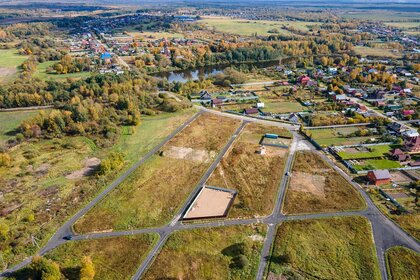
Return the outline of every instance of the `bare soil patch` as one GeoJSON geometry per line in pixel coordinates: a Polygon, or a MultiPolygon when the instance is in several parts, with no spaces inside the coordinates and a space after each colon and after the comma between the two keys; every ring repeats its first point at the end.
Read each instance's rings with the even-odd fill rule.
{"type": "Polygon", "coordinates": [[[176,159],[182,159],[195,161],[202,162],[207,162],[211,160],[215,155],[215,154],[214,150],[209,152],[205,150],[194,149],[186,147],[180,147],[170,146],[167,150],[163,151],[163,156],[164,156],[176,159]]]}
{"type": "Polygon", "coordinates": [[[12,76],[17,72],[16,68],[12,67],[0,67],[0,79],[6,78],[12,76]]]}
{"type": "Polygon", "coordinates": [[[101,160],[95,157],[91,158],[88,158],[85,162],[85,166],[81,169],[73,172],[67,175],[66,178],[71,180],[75,179],[79,179],[83,177],[89,176],[89,175],[93,174],[100,164],[101,162],[101,160]]]}
{"type": "Polygon", "coordinates": [[[302,172],[296,172],[291,175],[290,189],[294,191],[309,193],[320,197],[325,198],[325,177],[320,175],[316,175],[308,173],[302,172]]]}

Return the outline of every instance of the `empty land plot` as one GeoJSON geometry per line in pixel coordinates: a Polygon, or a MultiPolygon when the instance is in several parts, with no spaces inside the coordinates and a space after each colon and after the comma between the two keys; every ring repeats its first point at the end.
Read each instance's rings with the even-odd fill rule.
{"type": "Polygon", "coordinates": [[[386,253],[388,268],[389,278],[393,280],[413,280],[420,279],[420,254],[404,247],[391,247],[386,253]]]}
{"type": "Polygon", "coordinates": [[[301,151],[296,154],[293,168],[282,211],[288,214],[309,213],[325,212],[349,210],[356,210],[364,208],[365,204],[360,195],[343,177],[332,168],[317,154],[313,152],[301,151]]]}
{"type": "Polygon", "coordinates": [[[299,102],[290,100],[275,100],[277,101],[271,100],[267,100],[263,98],[261,101],[264,102],[264,106],[263,111],[271,113],[283,113],[300,112],[306,109],[303,107],[299,102]]]}
{"type": "Polygon", "coordinates": [[[356,159],[361,159],[380,158],[385,156],[389,153],[392,148],[396,148],[398,146],[392,145],[375,145],[373,146],[368,146],[356,147],[358,146],[347,148],[343,148],[343,151],[341,151],[337,153],[343,160],[356,159]]]}
{"type": "Polygon", "coordinates": [[[341,217],[337,218],[285,222],[279,226],[270,259],[268,279],[381,279],[376,256],[375,249],[373,244],[371,227],[367,219],[360,217],[341,217]]]}
{"type": "Polygon", "coordinates": [[[144,279],[205,279],[219,280],[234,279],[255,279],[257,269],[266,229],[264,226],[232,226],[215,228],[197,229],[186,231],[179,231],[172,234],[151,266],[144,277],[144,279]]]}
{"type": "MultiPolygon", "coordinates": [[[[95,279],[130,279],[146,256],[158,238],[157,234],[135,235],[137,236],[105,238],[92,240],[76,241],[68,242],[56,248],[47,254],[45,257],[54,261],[59,264],[61,272],[66,279],[80,279],[80,272],[82,261],[84,257],[90,257],[93,263],[95,272],[95,279]]],[[[15,274],[16,279],[30,279],[31,275],[31,269],[24,269],[15,274]]]]}
{"type": "MultiPolygon", "coordinates": [[[[237,195],[228,216],[233,218],[244,217],[256,217],[270,214],[274,205],[275,197],[280,180],[282,176],[286,157],[288,153],[288,149],[276,147],[266,147],[266,155],[261,155],[256,153],[259,147],[259,142],[264,133],[291,134],[286,130],[274,127],[255,124],[247,124],[229,152],[223,159],[207,182],[208,185],[231,189],[237,191],[237,195]]],[[[290,144],[291,139],[284,139],[285,144],[290,144]]]]}
{"type": "Polygon", "coordinates": [[[171,219],[188,196],[211,163],[215,156],[226,143],[239,125],[239,121],[220,117],[210,114],[203,114],[172,139],[162,149],[161,155],[154,155],[143,164],[122,183],[75,224],[76,232],[86,232],[110,230],[126,230],[134,228],[147,227],[161,225],[171,219]],[[180,147],[206,151],[211,159],[202,161],[188,158],[175,158],[165,156],[165,152],[172,147],[180,147]]]}

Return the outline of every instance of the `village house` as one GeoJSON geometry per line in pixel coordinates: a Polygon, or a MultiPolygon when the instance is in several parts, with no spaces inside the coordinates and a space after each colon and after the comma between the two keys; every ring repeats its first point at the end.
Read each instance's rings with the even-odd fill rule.
{"type": "Polygon", "coordinates": [[[255,115],[260,113],[258,109],[259,108],[247,108],[249,109],[245,109],[244,112],[246,115],[255,115]]]}
{"type": "Polygon", "coordinates": [[[372,170],[367,173],[367,178],[371,184],[377,185],[389,184],[391,180],[391,176],[388,170],[372,170]]]}
{"type": "Polygon", "coordinates": [[[404,148],[407,152],[414,153],[420,152],[420,136],[415,136],[417,137],[408,137],[404,138],[404,148]]]}
{"type": "Polygon", "coordinates": [[[397,148],[390,151],[390,155],[393,160],[396,160],[400,162],[403,162],[411,159],[410,155],[406,154],[400,149],[397,148]]]}

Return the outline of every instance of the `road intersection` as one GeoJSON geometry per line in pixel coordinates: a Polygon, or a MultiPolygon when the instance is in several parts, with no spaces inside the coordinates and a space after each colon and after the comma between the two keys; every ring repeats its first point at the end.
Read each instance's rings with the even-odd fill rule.
{"type": "MultiPolygon", "coordinates": [[[[289,124],[264,120],[229,114],[201,108],[201,110],[174,131],[159,144],[116,180],[58,229],[46,245],[38,251],[38,255],[44,255],[56,247],[65,243],[82,240],[150,233],[157,233],[160,238],[140,265],[132,279],[140,279],[144,274],[162,248],[169,237],[174,231],[183,230],[189,230],[197,228],[215,227],[239,225],[265,224],[268,228],[262,251],[256,279],[259,280],[263,279],[266,271],[271,249],[275,238],[278,225],[286,221],[297,220],[326,218],[330,217],[359,216],[366,217],[371,223],[373,231],[373,238],[376,248],[382,279],[388,280],[385,259],[385,251],[391,247],[399,245],[407,247],[420,253],[420,245],[417,241],[379,211],[360,185],[352,181],[352,178],[336,166],[334,162],[321,151],[317,151],[315,147],[297,133],[297,126],[289,124]],[[73,224],[85,214],[111,191],[115,188],[151,156],[157,152],[179,132],[204,112],[211,113],[242,120],[242,124],[231,137],[228,142],[202,177],[184,204],[179,210],[172,221],[161,227],[138,229],[124,231],[95,233],[76,235],[72,229],[73,224]],[[205,183],[224,156],[229,150],[239,134],[248,122],[253,122],[284,127],[288,128],[294,135],[287,160],[283,171],[285,175],[280,182],[273,211],[270,215],[266,217],[247,219],[229,219],[189,223],[183,223],[181,218],[205,183]],[[281,210],[290,175],[286,174],[291,174],[294,156],[301,143],[320,154],[325,161],[357,189],[365,201],[368,208],[360,211],[351,211],[296,215],[284,215],[281,210]],[[66,236],[72,236],[71,241],[65,239],[66,236]]],[[[27,258],[19,264],[1,273],[0,278],[5,277],[31,263],[31,258],[27,258]]]]}

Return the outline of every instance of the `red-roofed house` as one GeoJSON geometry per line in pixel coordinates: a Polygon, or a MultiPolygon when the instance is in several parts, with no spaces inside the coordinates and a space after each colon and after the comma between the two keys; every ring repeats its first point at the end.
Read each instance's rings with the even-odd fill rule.
{"type": "Polygon", "coordinates": [[[396,148],[396,149],[391,150],[390,153],[391,157],[395,160],[397,160],[401,162],[404,161],[409,160],[411,158],[410,155],[405,154],[401,149],[396,148]]]}
{"type": "Polygon", "coordinates": [[[259,112],[258,108],[248,108],[250,109],[245,109],[244,112],[246,115],[259,114],[259,112]]]}
{"type": "Polygon", "coordinates": [[[389,184],[391,180],[391,176],[388,170],[374,170],[368,172],[367,177],[370,182],[375,185],[378,185],[389,184]]]}
{"type": "Polygon", "coordinates": [[[310,77],[303,75],[304,76],[300,76],[298,79],[298,83],[302,85],[306,86],[310,80],[310,77]]]}

